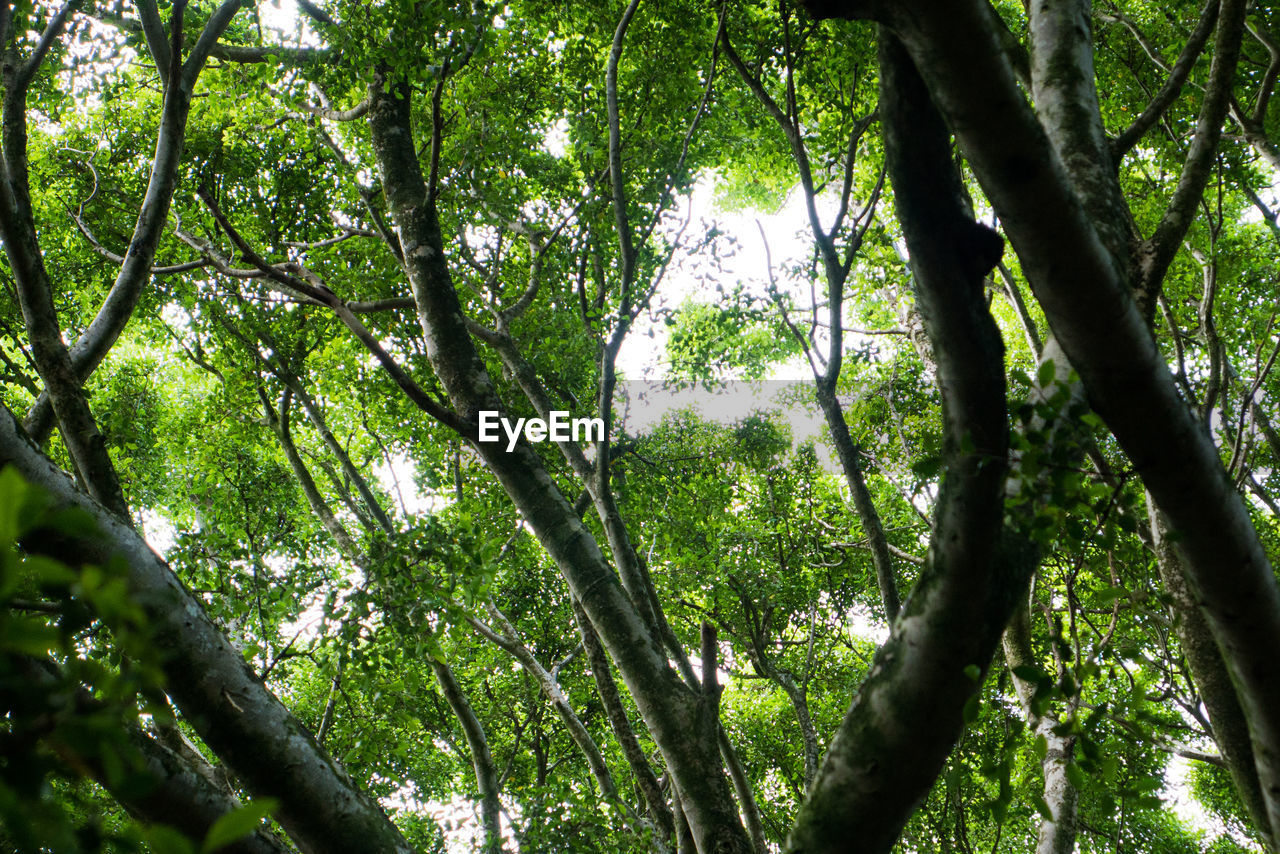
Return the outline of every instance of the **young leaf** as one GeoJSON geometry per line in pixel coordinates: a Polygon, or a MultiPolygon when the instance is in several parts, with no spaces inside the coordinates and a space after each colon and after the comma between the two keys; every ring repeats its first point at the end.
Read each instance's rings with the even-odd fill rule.
{"type": "Polygon", "coordinates": [[[218,818],[210,828],[201,847],[201,854],[210,854],[254,832],[264,818],[277,808],[278,802],[272,798],[263,798],[251,802],[218,818]]]}

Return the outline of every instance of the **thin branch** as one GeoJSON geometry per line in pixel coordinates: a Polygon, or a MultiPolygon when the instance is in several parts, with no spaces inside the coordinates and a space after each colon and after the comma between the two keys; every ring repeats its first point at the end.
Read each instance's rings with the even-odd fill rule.
{"type": "MultiPolygon", "coordinates": [[[[283,285],[288,289],[330,307],[338,317],[372,354],[412,401],[428,415],[462,435],[474,440],[477,433],[476,425],[464,419],[433,398],[412,379],[399,363],[392,358],[381,344],[355,316],[344,301],[318,281],[313,284],[265,261],[239,234],[223,214],[211,194],[202,189],[199,195],[241,254],[270,279],[283,285]]],[[[285,266],[308,271],[293,264],[285,266]]]]}
{"type": "Polygon", "coordinates": [[[1166,211],[1148,244],[1148,251],[1142,262],[1142,279],[1140,293],[1148,300],[1145,309],[1149,314],[1154,308],[1154,297],[1190,225],[1210,176],[1222,131],[1222,125],[1230,104],[1231,88],[1238,60],[1246,5],[1244,0],[1223,0],[1208,84],[1197,125],[1197,129],[1172,198],[1166,211]]]}
{"type": "Polygon", "coordinates": [[[1121,159],[1163,115],[1180,94],[1184,85],[1196,63],[1203,52],[1217,20],[1220,0],[1206,0],[1196,26],[1192,31],[1160,90],[1152,97],[1143,111],[1113,142],[1111,147],[1114,163],[1118,165],[1121,159]]]}
{"type": "MultiPolygon", "coordinates": [[[[117,265],[123,265],[126,257],[108,250],[94,235],[79,213],[68,213],[82,235],[89,243],[91,248],[95,253],[117,265]]],[[[208,267],[212,262],[208,260],[196,260],[172,265],[151,266],[149,273],[156,276],[170,275],[208,267]]]]}
{"type": "Polygon", "coordinates": [[[621,266],[621,278],[622,282],[620,315],[625,315],[629,309],[630,285],[634,275],[636,259],[627,209],[627,200],[621,153],[622,142],[621,135],[617,77],[626,31],[638,7],[640,0],[630,0],[615,30],[606,71],[606,90],[608,133],[608,158],[621,266]]]}
{"type": "Polygon", "coordinates": [[[123,18],[101,17],[104,21],[122,28],[135,31],[141,28],[150,53],[162,80],[169,79],[170,57],[170,49],[163,22],[159,14],[156,0],[137,0],[136,7],[140,20],[140,25],[123,18]]]}
{"type": "Polygon", "coordinates": [[[54,43],[60,36],[70,15],[79,8],[83,0],[68,0],[47,24],[36,46],[29,57],[20,66],[14,78],[12,86],[16,89],[25,91],[54,43]]]}
{"type": "Polygon", "coordinates": [[[1265,48],[1271,58],[1255,99],[1252,120],[1255,124],[1260,125],[1264,123],[1269,103],[1274,91],[1277,80],[1280,75],[1280,46],[1270,35],[1260,28],[1254,26],[1251,22],[1246,21],[1246,28],[1265,48]]]}

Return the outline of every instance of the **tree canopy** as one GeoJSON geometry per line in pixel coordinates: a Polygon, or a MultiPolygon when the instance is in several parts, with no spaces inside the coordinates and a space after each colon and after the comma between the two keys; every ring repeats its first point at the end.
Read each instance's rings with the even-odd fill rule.
{"type": "Polygon", "coordinates": [[[1280,11],[1244,1],[1047,0],[448,2],[0,1],[0,407],[0,844],[21,851],[96,852],[928,852],[1274,852],[1280,844],[1280,455],[1277,321],[1280,11]],[[747,381],[800,376],[771,405],[732,421],[685,409],[640,426],[634,379],[693,391],[711,412],[747,381]],[[818,436],[799,432],[802,412],[822,422],[818,436]]]}

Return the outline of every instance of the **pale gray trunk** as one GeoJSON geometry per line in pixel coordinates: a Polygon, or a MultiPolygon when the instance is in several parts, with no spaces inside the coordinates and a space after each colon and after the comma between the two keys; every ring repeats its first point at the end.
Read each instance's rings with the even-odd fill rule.
{"type": "Polygon", "coordinates": [[[481,819],[484,830],[484,841],[482,851],[486,854],[499,854],[504,850],[501,828],[501,807],[497,775],[492,757],[482,725],[449,667],[432,656],[429,661],[445,699],[461,726],[467,742],[480,795],[481,819]]]}
{"type": "Polygon", "coordinates": [[[1042,817],[1037,836],[1037,854],[1071,854],[1075,847],[1078,819],[1078,791],[1067,776],[1066,769],[1073,759],[1075,737],[1054,732],[1061,723],[1055,715],[1036,713],[1033,702],[1036,685],[1013,672],[1019,668],[1036,666],[1031,649],[1029,614],[1025,605],[1013,617],[1003,636],[1003,647],[1010,674],[1025,715],[1032,729],[1033,738],[1044,741],[1045,755],[1041,762],[1043,781],[1042,795],[1052,817],[1042,817]]]}
{"type": "Polygon", "coordinates": [[[1036,736],[1045,739],[1047,753],[1041,764],[1044,777],[1043,798],[1053,817],[1043,818],[1038,831],[1036,854],[1070,854],[1074,851],[1077,832],[1077,811],[1079,792],[1067,777],[1066,768],[1073,760],[1075,737],[1056,735],[1053,730],[1059,723],[1047,716],[1037,723],[1034,731],[1036,736]]]}
{"type": "Polygon", "coordinates": [[[1199,605],[1189,587],[1176,551],[1169,539],[1164,522],[1148,496],[1148,515],[1158,570],[1166,592],[1169,596],[1173,625],[1194,684],[1207,711],[1215,742],[1232,777],[1238,794],[1256,828],[1263,836],[1269,850],[1275,850],[1269,834],[1265,800],[1254,761],[1247,723],[1221,654],[1199,605]]]}

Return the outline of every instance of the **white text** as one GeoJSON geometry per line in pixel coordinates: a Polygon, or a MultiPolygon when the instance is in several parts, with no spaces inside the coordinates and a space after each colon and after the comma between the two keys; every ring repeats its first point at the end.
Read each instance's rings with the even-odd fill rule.
{"type": "Polygon", "coordinates": [[[602,418],[570,418],[570,412],[551,410],[548,420],[537,418],[519,418],[513,423],[496,411],[479,411],[478,416],[478,441],[488,443],[503,441],[498,431],[500,427],[507,441],[507,452],[513,451],[521,434],[529,442],[604,441],[604,423],[602,418]]]}

